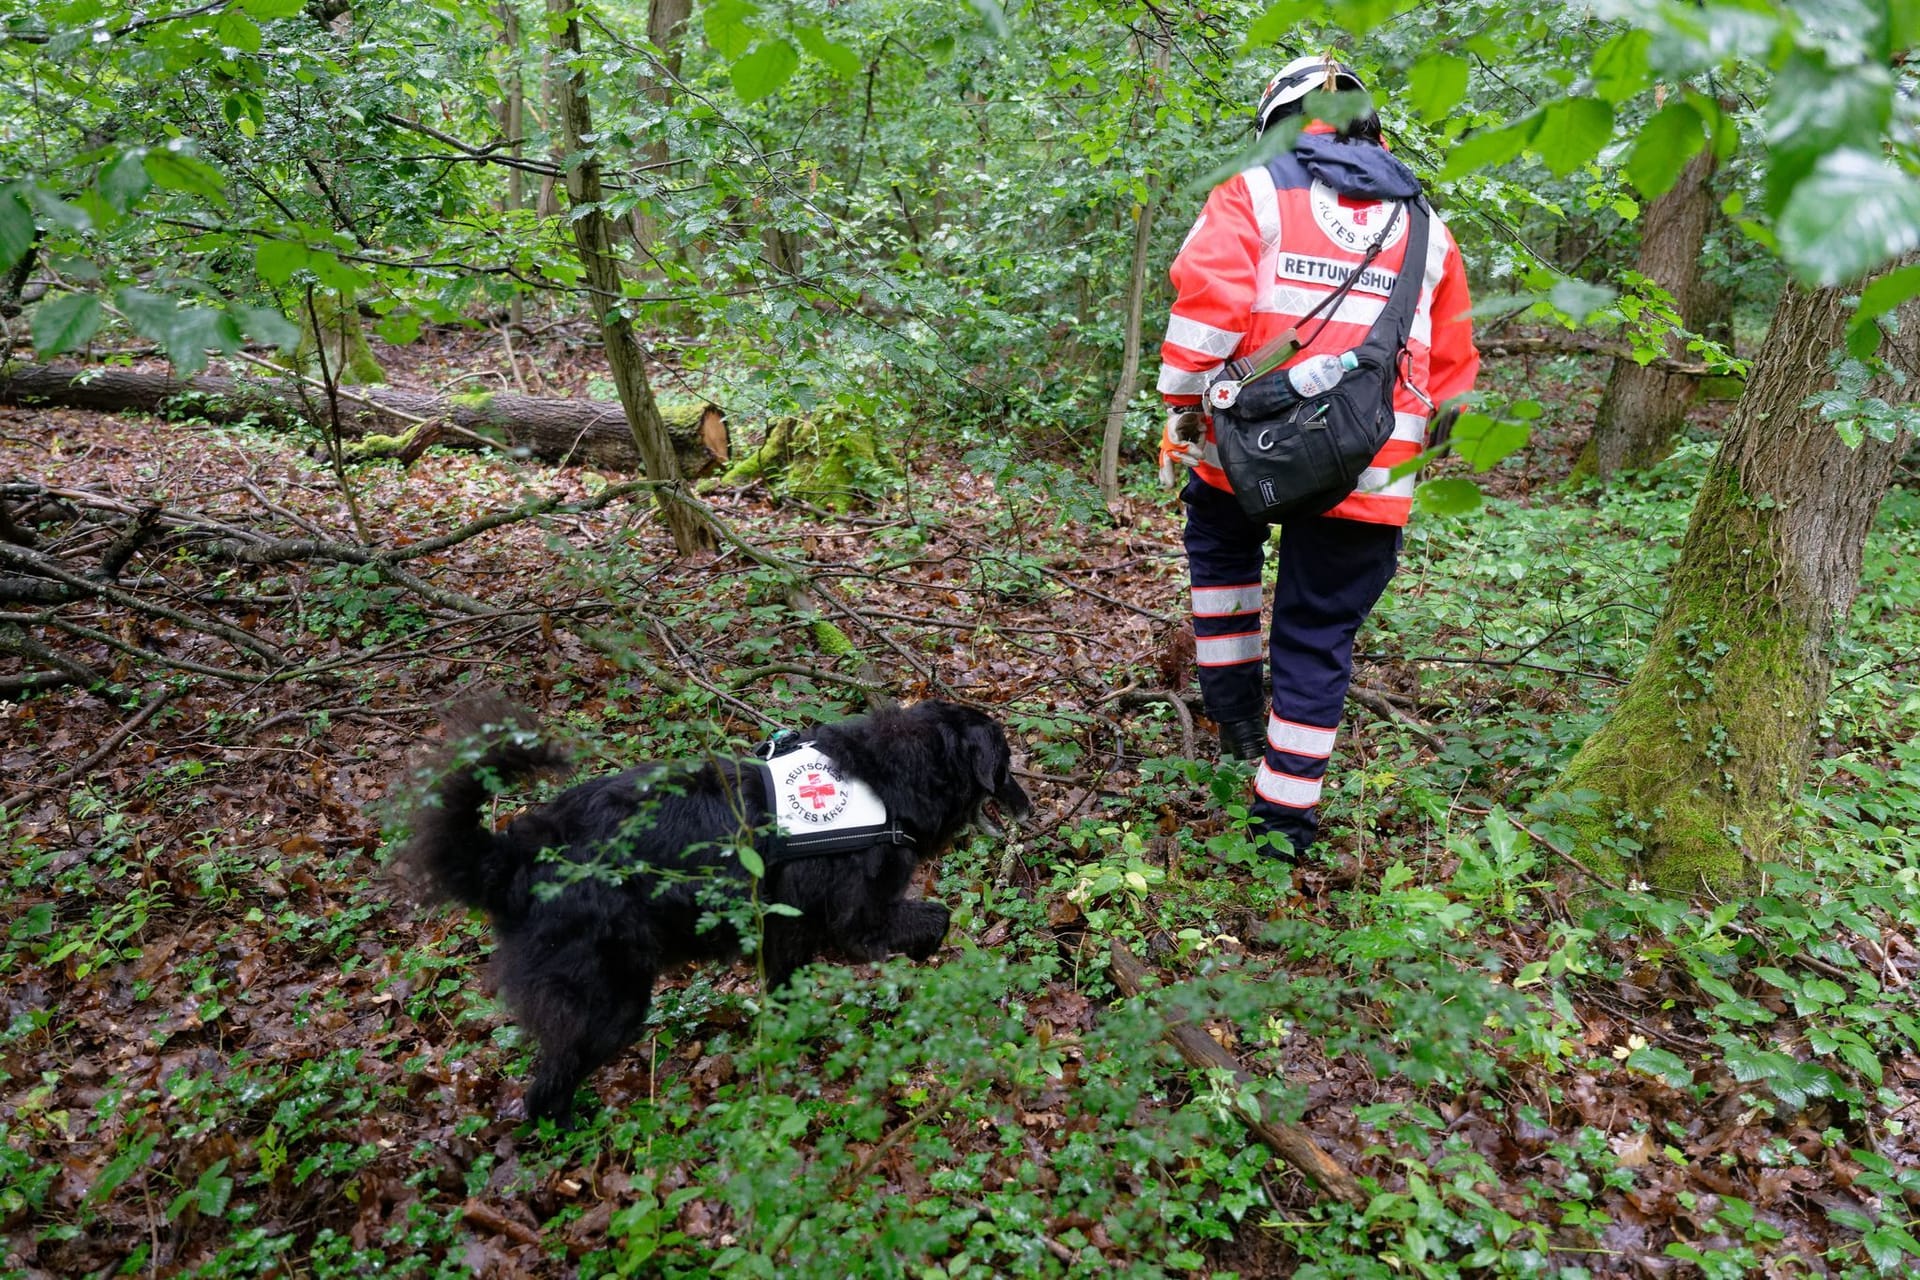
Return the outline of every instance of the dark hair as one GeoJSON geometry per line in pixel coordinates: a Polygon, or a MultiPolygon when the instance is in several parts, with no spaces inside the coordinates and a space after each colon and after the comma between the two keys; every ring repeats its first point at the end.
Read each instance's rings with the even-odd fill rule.
{"type": "MultiPolygon", "coordinates": [[[[1378,144],[1382,143],[1382,127],[1377,111],[1370,110],[1336,128],[1335,136],[1344,141],[1363,141],[1378,144]]],[[[1266,127],[1271,128],[1275,122],[1302,114],[1305,99],[1280,107],[1268,120],[1266,127]]]]}

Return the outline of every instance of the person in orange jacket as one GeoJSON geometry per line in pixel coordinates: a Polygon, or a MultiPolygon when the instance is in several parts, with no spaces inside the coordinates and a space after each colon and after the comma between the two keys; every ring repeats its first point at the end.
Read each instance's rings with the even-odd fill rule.
{"type": "MultiPolygon", "coordinates": [[[[1304,345],[1289,363],[1355,349],[1366,339],[1406,261],[1408,218],[1393,217],[1395,202],[1420,198],[1419,180],[1382,145],[1378,116],[1370,112],[1340,129],[1309,120],[1290,150],[1215,187],[1170,268],[1176,295],[1163,345],[1159,388],[1170,409],[1161,452],[1163,475],[1178,461],[1193,468],[1182,493],[1197,660],[1204,705],[1220,728],[1222,756],[1259,760],[1252,805],[1256,838],[1281,857],[1303,853],[1316,837],[1319,801],[1351,677],[1354,636],[1395,572],[1404,527],[1411,513],[1414,476],[1390,480],[1389,473],[1452,424],[1451,401],[1472,389],[1480,362],[1471,331],[1467,282],[1458,246],[1437,215],[1431,221],[1421,290],[1394,398],[1395,429],[1351,494],[1323,514],[1282,520],[1270,635],[1261,640],[1262,567],[1270,529],[1242,513],[1220,464],[1201,395],[1224,362],[1257,352],[1299,324],[1304,345]],[[1385,230],[1381,250],[1343,298],[1301,325],[1351,274],[1385,230]]],[[[1314,90],[1365,91],[1358,75],[1338,61],[1311,56],[1290,62],[1269,82],[1255,112],[1257,133],[1302,110],[1314,90]]]]}

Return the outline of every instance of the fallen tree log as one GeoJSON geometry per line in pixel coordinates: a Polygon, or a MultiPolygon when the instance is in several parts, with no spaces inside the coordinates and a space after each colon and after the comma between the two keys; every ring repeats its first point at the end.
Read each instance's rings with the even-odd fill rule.
{"type": "MultiPolygon", "coordinates": [[[[498,393],[444,395],[379,388],[340,389],[338,402],[342,432],[353,437],[382,436],[384,443],[362,453],[410,459],[429,443],[465,448],[480,448],[478,437],[550,462],[566,461],[625,472],[637,471],[641,464],[620,403],[613,401],[543,398],[498,393]],[[448,423],[459,432],[434,429],[448,423]]],[[[202,376],[185,379],[133,370],[27,366],[0,370],[0,405],[42,405],[110,412],[185,412],[222,424],[251,418],[279,428],[324,423],[329,415],[325,392],[293,382],[202,376]]],[[[728,460],[729,436],[723,411],[709,401],[665,402],[661,405],[684,477],[703,476],[728,460]]]]}

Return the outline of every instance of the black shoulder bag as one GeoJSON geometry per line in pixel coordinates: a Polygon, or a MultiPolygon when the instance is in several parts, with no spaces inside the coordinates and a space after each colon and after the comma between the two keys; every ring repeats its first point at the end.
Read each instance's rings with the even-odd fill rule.
{"type": "MultiPolygon", "coordinates": [[[[1409,335],[1426,267],[1429,217],[1421,196],[1402,203],[1411,218],[1406,254],[1382,312],[1355,355],[1358,363],[1332,389],[1303,401],[1277,366],[1306,344],[1296,341],[1297,325],[1277,346],[1225,365],[1209,384],[1205,399],[1212,412],[1221,464],[1242,510],[1252,519],[1273,524],[1294,516],[1322,514],[1350,495],[1394,428],[1393,396],[1400,360],[1409,335]]],[[[1381,250],[1396,223],[1392,219],[1342,285],[1301,321],[1303,325],[1347,294],[1381,250]]]]}

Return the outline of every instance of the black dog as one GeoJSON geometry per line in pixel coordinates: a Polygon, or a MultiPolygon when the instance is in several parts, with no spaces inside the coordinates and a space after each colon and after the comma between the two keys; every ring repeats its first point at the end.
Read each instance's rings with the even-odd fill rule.
{"type": "Polygon", "coordinates": [[[764,866],[760,900],[799,911],[765,915],[762,942],[766,981],[776,990],[801,966],[830,949],[864,961],[902,952],[920,961],[935,953],[949,928],[945,906],[904,897],[920,857],[942,850],[992,804],[1016,820],[1030,811],[1029,797],[1013,779],[1004,731],[987,715],[955,704],[929,701],[817,728],[805,738],[819,754],[776,754],[769,768],[753,760],[716,760],[690,767],[645,766],[575,786],[495,834],[480,817],[489,793],[510,777],[567,766],[564,753],[540,742],[509,707],[477,704],[464,712],[493,739],[480,756],[455,757],[415,820],[402,865],[423,875],[438,896],[483,908],[494,926],[501,993],[540,1051],[526,1103],[530,1116],[566,1119],[579,1083],[641,1035],[657,975],[666,964],[739,954],[739,929],[712,914],[716,886],[743,902],[751,877],[743,859],[764,866]],[[872,816],[875,798],[886,809],[880,823],[848,836],[804,829],[850,796],[872,816]]]}

